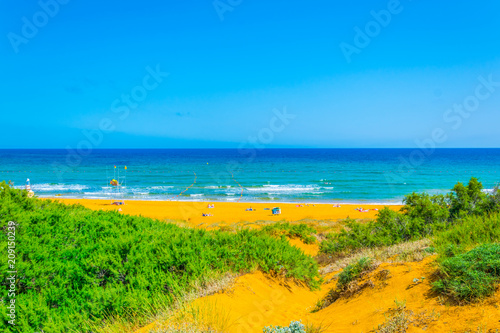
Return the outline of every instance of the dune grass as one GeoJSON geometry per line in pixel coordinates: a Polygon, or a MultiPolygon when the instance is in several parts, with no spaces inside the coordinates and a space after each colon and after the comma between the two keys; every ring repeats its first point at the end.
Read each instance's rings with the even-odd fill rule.
{"type": "MultiPolygon", "coordinates": [[[[313,259],[291,245],[285,240],[257,230],[242,230],[237,232],[209,231],[183,228],[148,218],[124,215],[108,211],[93,211],[78,205],[68,206],[48,200],[28,198],[25,191],[11,189],[7,184],[0,183],[0,227],[4,232],[0,233],[1,280],[7,279],[7,228],[12,220],[16,235],[16,299],[17,311],[16,326],[9,325],[4,315],[0,321],[0,332],[15,332],[42,331],[49,332],[91,332],[89,327],[113,321],[116,317],[125,323],[128,319],[139,320],[133,313],[160,313],[185,294],[228,273],[238,274],[259,269],[265,272],[276,273],[303,281],[313,288],[319,285],[317,264],[313,259]]],[[[7,287],[5,283],[0,289],[0,297],[8,302],[7,287]]],[[[146,323],[147,318],[134,324],[141,325],[146,323]]]]}
{"type": "Polygon", "coordinates": [[[489,296],[494,293],[500,281],[500,244],[483,244],[465,253],[450,257],[441,258],[440,263],[441,278],[434,283],[434,289],[442,293],[447,294],[461,301],[468,302],[474,301],[489,296]]]}
{"type": "Polygon", "coordinates": [[[313,244],[316,242],[316,238],[312,235],[316,233],[316,230],[304,223],[296,224],[292,224],[288,222],[284,223],[283,222],[279,222],[269,225],[263,226],[261,230],[263,232],[269,234],[273,236],[285,236],[291,239],[298,239],[302,240],[306,244],[313,244]]]}
{"type": "Polygon", "coordinates": [[[371,269],[374,265],[373,260],[367,257],[363,257],[354,263],[349,265],[343,269],[341,273],[338,274],[337,287],[339,290],[345,289],[348,284],[357,279],[361,276],[361,274],[371,269]]]}
{"type": "Polygon", "coordinates": [[[494,293],[500,281],[500,214],[494,214],[490,216],[472,216],[464,218],[446,231],[436,235],[434,242],[439,255],[438,259],[440,278],[433,284],[436,291],[450,296],[460,302],[472,302],[488,296],[494,293]]]}

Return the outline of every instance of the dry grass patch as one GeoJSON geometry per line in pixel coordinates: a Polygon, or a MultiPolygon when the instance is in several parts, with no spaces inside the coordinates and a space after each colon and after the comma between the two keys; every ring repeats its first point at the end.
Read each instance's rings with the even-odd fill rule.
{"type": "Polygon", "coordinates": [[[149,318],[146,320],[153,327],[149,330],[140,330],[141,333],[153,332],[172,333],[176,332],[189,333],[214,332],[220,332],[207,327],[206,323],[210,324],[215,327],[224,327],[224,317],[209,308],[201,309],[189,305],[193,300],[220,292],[230,288],[236,277],[235,275],[227,274],[217,278],[213,278],[210,282],[202,284],[198,282],[193,285],[193,290],[182,297],[177,299],[174,304],[156,304],[155,308],[150,311],[131,313],[124,318],[118,317],[103,321],[100,325],[92,325],[92,332],[99,333],[113,333],[134,332],[141,329],[144,318],[149,318]],[[164,309],[159,312],[158,309],[164,309]]]}
{"type": "Polygon", "coordinates": [[[380,333],[401,333],[406,332],[408,328],[411,321],[410,320],[414,312],[406,309],[406,301],[399,302],[396,298],[395,303],[396,307],[393,309],[389,309],[386,313],[386,321],[381,325],[373,332],[380,333]]]}
{"type": "Polygon", "coordinates": [[[347,256],[332,256],[332,258],[328,258],[326,254],[321,254],[315,258],[320,262],[328,262],[328,259],[332,262],[320,269],[320,274],[325,275],[342,269],[364,257],[372,258],[378,262],[400,262],[419,261],[431,254],[433,254],[433,250],[430,246],[432,242],[429,238],[417,241],[407,242],[385,247],[362,249],[354,254],[347,256]]]}

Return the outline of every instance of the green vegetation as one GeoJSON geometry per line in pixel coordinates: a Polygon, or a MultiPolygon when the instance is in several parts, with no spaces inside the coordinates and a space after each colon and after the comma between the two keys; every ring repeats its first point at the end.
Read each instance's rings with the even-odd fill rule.
{"type": "Polygon", "coordinates": [[[398,301],[396,298],[395,303],[395,309],[390,309],[386,314],[386,320],[383,324],[379,325],[378,329],[374,332],[379,333],[391,333],[406,332],[409,325],[412,312],[406,309],[406,301],[398,301]]]}
{"type": "Polygon", "coordinates": [[[446,230],[439,233],[434,237],[435,248],[439,254],[438,261],[440,272],[440,279],[433,283],[435,290],[439,292],[450,296],[460,302],[472,302],[490,295],[494,292],[500,281],[500,199],[500,191],[496,190],[489,196],[481,192],[482,185],[473,179],[467,187],[457,184],[454,188],[456,195],[452,198],[450,212],[455,219],[446,230]]]}
{"type": "MultiPolygon", "coordinates": [[[[497,188],[491,193],[484,193],[482,184],[474,177],[466,185],[459,183],[454,186],[451,193],[445,195],[411,194],[405,197],[404,204],[400,212],[395,212],[386,207],[380,211],[375,221],[362,224],[353,220],[346,220],[346,228],[337,234],[329,234],[320,245],[320,251],[325,254],[341,256],[350,255],[363,249],[387,246],[420,239],[432,236],[434,245],[429,252],[438,252],[439,279],[433,283],[434,289],[439,292],[450,296],[461,302],[470,302],[491,295],[500,282],[500,192],[497,188]]],[[[347,267],[339,276],[338,286],[347,285],[362,268],[360,262],[347,267]]]]}
{"type": "Polygon", "coordinates": [[[306,331],[306,327],[299,321],[292,321],[288,327],[274,326],[269,327],[265,327],[263,330],[264,333],[307,333],[306,331]]]}
{"type": "MultiPolygon", "coordinates": [[[[45,200],[27,198],[25,191],[11,189],[7,184],[1,182],[0,189],[0,249],[2,256],[0,265],[2,282],[7,280],[8,274],[7,250],[9,221],[15,221],[16,279],[16,327],[9,325],[4,315],[0,321],[0,332],[19,332],[42,331],[54,333],[75,331],[89,332],[90,328],[114,317],[129,318],[134,313],[157,313],[194,288],[227,273],[249,272],[258,269],[268,272],[274,272],[306,282],[312,287],[318,286],[318,268],[313,259],[283,239],[274,237],[263,231],[242,230],[238,232],[208,231],[182,228],[147,218],[122,215],[116,212],[93,211],[77,205],[69,206],[45,200]]],[[[0,289],[0,297],[9,302],[8,285],[4,283],[0,289]]]]}
{"type": "Polygon", "coordinates": [[[342,297],[349,297],[369,286],[373,286],[370,281],[364,283],[359,285],[353,282],[360,279],[364,274],[376,268],[377,266],[371,258],[363,257],[348,265],[338,274],[336,287],[330,290],[324,298],[318,300],[314,308],[311,312],[313,313],[325,308],[342,297]]]}
{"type": "Polygon", "coordinates": [[[434,283],[434,287],[436,291],[449,295],[459,300],[468,302],[483,298],[494,293],[500,279],[500,244],[484,244],[465,253],[450,257],[445,257],[441,259],[440,266],[441,273],[443,277],[434,283]]]}
{"type": "Polygon", "coordinates": [[[314,244],[316,241],[316,237],[312,236],[316,231],[311,227],[304,223],[298,224],[291,224],[287,222],[285,223],[278,222],[273,224],[264,226],[261,230],[265,233],[275,236],[285,236],[291,239],[297,238],[301,240],[306,244],[314,244]]]}
{"type": "Polygon", "coordinates": [[[500,213],[496,213],[488,216],[472,216],[464,218],[451,226],[446,230],[437,234],[434,238],[434,246],[436,251],[442,256],[450,257],[467,251],[472,249],[476,246],[482,244],[487,244],[500,242],[500,213]]]}
{"type": "Polygon", "coordinates": [[[373,263],[371,259],[366,257],[363,257],[356,262],[345,267],[342,271],[338,276],[337,289],[342,290],[346,288],[349,284],[351,282],[359,278],[361,274],[369,270],[373,267],[373,263]]]}
{"type": "Polygon", "coordinates": [[[407,241],[418,240],[438,233],[447,229],[451,226],[458,223],[463,219],[474,216],[481,217],[500,211],[500,191],[496,190],[493,194],[483,193],[482,184],[475,178],[471,178],[467,186],[460,183],[454,186],[451,193],[444,195],[434,195],[413,193],[405,197],[404,204],[400,212],[395,212],[387,207],[381,210],[375,220],[364,224],[351,220],[346,220],[346,228],[337,234],[328,234],[320,246],[320,251],[326,254],[347,255],[363,248],[369,248],[392,245],[407,241]]]}
{"type": "Polygon", "coordinates": [[[440,269],[440,279],[434,283],[434,289],[439,292],[450,296],[461,302],[470,302],[491,295],[500,281],[500,214],[496,213],[489,216],[481,216],[473,215],[462,219],[447,230],[436,235],[434,242],[439,255],[438,261],[440,269]]]}
{"type": "Polygon", "coordinates": [[[354,220],[346,219],[346,228],[339,233],[335,234],[328,234],[325,241],[320,244],[320,252],[327,254],[348,255],[360,249],[394,245],[403,242],[418,240],[426,237],[440,230],[443,230],[446,224],[444,221],[436,221],[433,223],[426,222],[425,218],[415,217],[411,217],[403,213],[398,213],[386,207],[380,210],[376,220],[365,223],[360,223],[354,220]]]}

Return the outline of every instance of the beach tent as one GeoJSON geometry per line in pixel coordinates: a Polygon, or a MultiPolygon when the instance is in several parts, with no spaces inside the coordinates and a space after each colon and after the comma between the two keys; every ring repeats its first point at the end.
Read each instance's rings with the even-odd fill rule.
{"type": "Polygon", "coordinates": [[[274,215],[280,215],[281,213],[281,209],[278,207],[276,207],[272,209],[273,216],[274,215]]]}

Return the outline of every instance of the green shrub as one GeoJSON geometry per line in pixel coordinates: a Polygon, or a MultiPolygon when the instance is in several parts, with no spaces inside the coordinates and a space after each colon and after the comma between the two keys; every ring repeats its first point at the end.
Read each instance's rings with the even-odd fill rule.
{"type": "Polygon", "coordinates": [[[298,224],[291,224],[287,222],[285,223],[278,222],[270,225],[265,226],[260,230],[263,232],[275,236],[285,236],[293,239],[297,238],[301,240],[306,244],[313,244],[316,242],[316,238],[311,235],[315,233],[315,229],[311,227],[304,223],[298,224]]]}
{"type": "Polygon", "coordinates": [[[461,301],[470,302],[493,294],[500,279],[500,244],[484,244],[465,253],[446,258],[441,261],[439,265],[443,278],[433,283],[434,289],[441,293],[449,295],[461,301]]]}
{"type": "Polygon", "coordinates": [[[342,271],[338,276],[337,289],[342,290],[351,282],[359,278],[362,273],[370,270],[373,266],[373,262],[370,258],[364,257],[356,262],[345,267],[342,271]]]}
{"type": "Polygon", "coordinates": [[[500,242],[500,213],[496,213],[489,216],[469,216],[462,219],[451,225],[445,230],[435,235],[434,242],[435,248],[440,255],[447,257],[464,252],[471,249],[479,244],[500,242]]]}
{"type": "Polygon", "coordinates": [[[423,218],[412,218],[408,216],[394,211],[386,207],[379,212],[376,220],[365,223],[361,223],[351,220],[346,220],[346,228],[339,233],[327,235],[325,240],[320,245],[320,252],[330,254],[348,254],[360,249],[394,245],[402,242],[421,239],[433,234],[437,230],[443,230],[446,224],[444,222],[428,223],[423,218]]]}
{"type": "Polygon", "coordinates": [[[439,255],[438,259],[440,274],[440,279],[434,283],[434,290],[449,295],[460,301],[469,302],[485,297],[493,293],[499,281],[500,273],[498,269],[500,261],[499,251],[500,245],[500,214],[496,213],[488,216],[471,215],[463,218],[445,231],[438,233],[433,241],[439,255]]]}
{"type": "MultiPolygon", "coordinates": [[[[8,276],[7,257],[7,231],[8,221],[16,221],[16,308],[17,312],[16,327],[8,324],[6,315],[0,319],[0,332],[22,332],[43,331],[52,333],[76,331],[89,332],[88,325],[98,324],[107,318],[117,316],[125,319],[132,313],[157,313],[194,287],[229,272],[239,273],[260,269],[265,272],[275,272],[304,281],[312,287],[318,287],[318,274],[316,261],[284,240],[258,231],[243,230],[236,233],[188,229],[147,218],[123,215],[116,212],[90,210],[78,205],[68,206],[51,201],[27,198],[25,191],[13,190],[4,183],[0,183],[0,246],[0,277],[4,282],[8,276]]],[[[5,282],[0,288],[0,298],[8,301],[8,286],[5,282]]]]}
{"type": "Polygon", "coordinates": [[[481,182],[479,182],[477,178],[472,177],[467,186],[459,182],[454,187],[448,197],[450,205],[450,215],[455,218],[459,218],[471,215],[483,215],[491,212],[499,208],[492,204],[492,196],[483,192],[483,186],[481,182]]]}
{"type": "Polygon", "coordinates": [[[484,210],[488,213],[500,212],[500,189],[497,185],[493,190],[491,194],[487,195],[487,197],[485,201],[483,201],[482,206],[484,210]]]}
{"type": "Polygon", "coordinates": [[[292,321],[288,327],[274,326],[265,327],[263,330],[264,333],[306,333],[305,326],[300,322],[302,321],[292,321]]]}
{"type": "Polygon", "coordinates": [[[404,205],[401,210],[402,213],[411,219],[422,219],[424,223],[430,225],[430,224],[443,223],[448,220],[450,213],[448,209],[448,204],[444,195],[436,195],[432,196],[426,193],[421,194],[413,193],[404,197],[403,203],[404,205]]]}
{"type": "Polygon", "coordinates": [[[325,240],[320,244],[320,252],[328,254],[349,254],[359,249],[393,245],[399,243],[412,240],[416,240],[428,237],[461,223],[461,220],[476,216],[481,217],[500,212],[500,191],[496,188],[492,194],[484,193],[482,185],[476,178],[471,178],[467,186],[460,183],[454,186],[451,193],[445,196],[413,193],[405,197],[403,206],[399,212],[393,211],[387,207],[379,211],[376,220],[363,224],[350,219],[346,220],[346,228],[339,233],[327,235],[325,240]]]}

